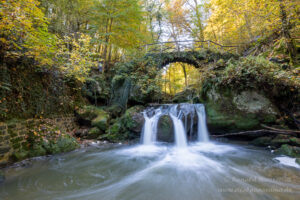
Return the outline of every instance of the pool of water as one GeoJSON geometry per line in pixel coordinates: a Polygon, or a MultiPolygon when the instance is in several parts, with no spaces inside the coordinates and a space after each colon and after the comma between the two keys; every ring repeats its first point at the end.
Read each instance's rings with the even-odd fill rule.
{"type": "Polygon", "coordinates": [[[166,145],[138,145],[134,146],[112,145],[95,146],[77,150],[66,154],[34,159],[24,166],[5,168],[6,181],[0,185],[0,199],[7,200],[202,200],[216,200],[221,199],[225,200],[282,199],[300,199],[300,169],[295,165],[288,166],[281,163],[283,159],[279,159],[274,155],[267,151],[248,146],[212,142],[210,143],[197,143],[191,144],[186,148],[178,148],[166,145]]]}

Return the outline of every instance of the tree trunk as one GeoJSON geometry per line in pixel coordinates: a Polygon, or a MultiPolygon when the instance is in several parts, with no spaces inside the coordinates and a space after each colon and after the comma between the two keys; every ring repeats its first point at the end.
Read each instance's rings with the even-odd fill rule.
{"type": "Polygon", "coordinates": [[[286,38],[288,53],[289,51],[290,59],[291,63],[294,64],[296,63],[296,50],[294,45],[293,40],[291,37],[290,31],[289,28],[289,22],[287,18],[287,14],[285,5],[284,4],[283,0],[279,0],[280,4],[279,3],[280,9],[281,18],[282,24],[282,33],[285,38],[286,38]]]}
{"type": "Polygon", "coordinates": [[[181,63],[182,68],[184,73],[185,82],[185,86],[187,89],[188,84],[187,79],[187,75],[186,68],[185,64],[181,63]]]}
{"type": "Polygon", "coordinates": [[[201,15],[201,14],[198,9],[198,1],[196,0],[194,0],[195,6],[196,20],[197,26],[199,30],[199,36],[197,33],[198,37],[197,35],[199,41],[203,41],[202,40],[204,41],[203,24],[202,26],[201,15]]]}
{"type": "Polygon", "coordinates": [[[110,37],[109,33],[110,33],[112,29],[113,19],[107,19],[106,31],[104,32],[106,33],[105,40],[105,46],[103,56],[104,61],[103,66],[103,72],[107,71],[108,66],[107,57],[108,51],[108,47],[110,39],[110,37]]]}

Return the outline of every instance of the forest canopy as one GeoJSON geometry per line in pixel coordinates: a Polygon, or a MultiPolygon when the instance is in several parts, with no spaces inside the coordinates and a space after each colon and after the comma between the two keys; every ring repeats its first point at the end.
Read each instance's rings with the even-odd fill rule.
{"type": "Polygon", "coordinates": [[[252,46],[263,45],[271,46],[272,51],[266,52],[255,51],[256,54],[264,53],[267,58],[273,57],[284,58],[286,54],[292,65],[297,66],[296,48],[299,43],[299,3],[295,0],[164,0],[0,0],[0,53],[2,59],[33,58],[39,66],[55,69],[59,69],[66,74],[83,81],[90,70],[102,66],[104,72],[109,71],[116,62],[127,60],[144,53],[144,45],[159,42],[186,40],[203,41],[210,40],[223,45],[236,45],[239,53],[243,53],[244,49],[252,46]]]}

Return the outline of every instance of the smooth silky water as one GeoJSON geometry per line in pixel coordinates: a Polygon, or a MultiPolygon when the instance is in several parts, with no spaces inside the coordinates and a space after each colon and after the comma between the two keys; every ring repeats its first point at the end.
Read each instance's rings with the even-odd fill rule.
{"type": "Polygon", "coordinates": [[[107,144],[103,145],[96,145],[65,154],[34,159],[25,166],[7,168],[5,172],[6,178],[5,182],[0,185],[0,199],[9,200],[130,200],[212,200],[222,199],[226,200],[281,199],[299,199],[300,193],[300,169],[295,166],[286,166],[281,164],[271,152],[250,146],[212,142],[204,135],[198,134],[208,134],[207,129],[199,126],[205,126],[205,118],[199,119],[205,112],[200,105],[194,105],[194,110],[188,106],[169,105],[144,112],[146,120],[141,139],[144,144],[132,146],[107,144]],[[157,122],[162,115],[170,115],[174,124],[175,144],[167,144],[156,141],[157,127],[157,122]],[[188,142],[186,136],[186,128],[191,126],[186,120],[189,113],[192,117],[191,111],[197,113],[198,120],[189,120],[191,124],[195,121],[203,125],[197,125],[198,141],[188,142]]]}

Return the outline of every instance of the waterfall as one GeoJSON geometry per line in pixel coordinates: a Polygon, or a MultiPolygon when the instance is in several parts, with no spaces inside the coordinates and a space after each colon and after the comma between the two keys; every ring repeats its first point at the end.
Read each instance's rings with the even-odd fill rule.
{"type": "Polygon", "coordinates": [[[201,142],[208,142],[209,140],[209,134],[207,129],[206,120],[206,116],[205,109],[204,105],[200,104],[196,104],[195,108],[196,108],[197,113],[198,117],[198,141],[201,142]]]}
{"type": "Polygon", "coordinates": [[[179,147],[186,147],[187,145],[187,139],[185,125],[184,127],[183,122],[181,118],[184,116],[185,117],[185,121],[187,121],[187,115],[184,115],[183,111],[182,113],[182,110],[177,111],[178,105],[178,104],[171,106],[170,111],[169,113],[174,125],[174,129],[176,146],[179,147]]]}
{"type": "Polygon", "coordinates": [[[143,114],[145,119],[145,123],[144,124],[142,136],[143,142],[143,144],[147,145],[151,145],[152,144],[156,141],[157,131],[157,127],[158,121],[161,115],[161,110],[160,108],[155,110],[155,114],[151,117],[148,117],[147,112],[144,112],[143,114]]]}
{"type": "Polygon", "coordinates": [[[185,129],[183,124],[182,120],[175,116],[171,114],[170,115],[171,117],[174,125],[175,139],[177,148],[178,147],[186,147],[187,145],[187,141],[185,129]]]}
{"type": "Polygon", "coordinates": [[[177,147],[186,147],[188,142],[187,141],[187,133],[193,134],[194,119],[196,112],[198,117],[198,129],[197,133],[198,141],[203,142],[209,142],[208,132],[206,124],[206,118],[205,109],[204,105],[200,104],[170,104],[168,105],[162,105],[157,108],[151,108],[146,109],[143,113],[145,121],[142,133],[142,143],[145,145],[151,145],[155,143],[157,138],[157,133],[158,123],[161,116],[165,115],[169,115],[171,119],[174,126],[174,130],[175,142],[177,147]]]}

